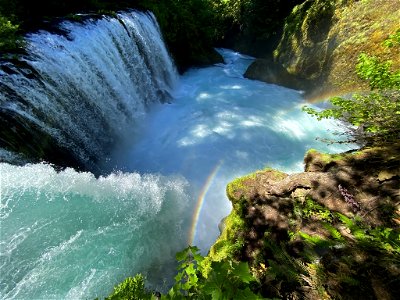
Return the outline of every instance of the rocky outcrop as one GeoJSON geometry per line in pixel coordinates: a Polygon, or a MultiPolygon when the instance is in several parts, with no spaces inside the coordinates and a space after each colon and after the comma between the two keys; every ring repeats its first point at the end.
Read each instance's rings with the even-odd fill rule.
{"type": "Polygon", "coordinates": [[[266,297],[279,297],[296,299],[393,299],[399,291],[400,266],[398,262],[400,247],[398,240],[400,236],[400,144],[385,148],[371,148],[360,151],[335,155],[323,154],[311,149],[305,156],[305,172],[295,174],[287,174],[271,169],[260,171],[236,180],[228,185],[227,194],[233,205],[233,212],[226,218],[224,231],[219,239],[211,249],[210,254],[211,259],[220,259],[221,252],[226,256],[249,262],[252,266],[253,273],[260,279],[262,294],[266,297]],[[387,234],[386,238],[376,237],[384,232],[387,234]],[[380,244],[384,239],[387,247],[380,244]]]}
{"type": "Polygon", "coordinates": [[[372,148],[357,152],[338,155],[323,154],[311,149],[305,156],[305,172],[288,175],[274,170],[258,171],[251,177],[244,180],[240,186],[233,183],[228,186],[228,197],[234,203],[239,199],[245,199],[249,204],[254,200],[261,203],[271,198],[275,200],[278,198],[296,200],[309,198],[330,209],[353,217],[353,206],[345,201],[343,194],[339,186],[347,190],[365,213],[364,217],[369,223],[377,225],[386,225],[398,220],[385,219],[384,213],[378,209],[374,209],[376,205],[380,205],[383,201],[395,210],[395,205],[400,203],[400,146],[392,148],[372,148]]]}
{"type": "Polygon", "coordinates": [[[273,59],[257,59],[249,66],[244,75],[246,78],[251,79],[263,81],[269,83],[282,85],[283,82],[286,87],[299,90],[304,89],[308,84],[307,80],[303,80],[291,74],[280,64],[275,63],[273,59]]]}
{"type": "Polygon", "coordinates": [[[356,90],[358,86],[363,86],[354,71],[358,56],[362,51],[385,59],[392,58],[395,66],[400,66],[400,56],[398,52],[392,53],[383,47],[382,42],[399,28],[400,10],[400,2],[395,0],[372,0],[368,1],[338,0],[331,1],[323,0],[307,0],[302,4],[295,7],[286,22],[282,39],[273,54],[273,64],[262,66],[261,62],[257,61],[250,67],[245,76],[252,79],[257,79],[299,89],[305,90],[309,97],[326,93],[344,93],[356,90]],[[291,77],[286,74],[281,76],[283,67],[291,77]],[[279,71],[271,77],[275,70],[279,71]],[[300,83],[293,85],[296,80],[300,83]]]}

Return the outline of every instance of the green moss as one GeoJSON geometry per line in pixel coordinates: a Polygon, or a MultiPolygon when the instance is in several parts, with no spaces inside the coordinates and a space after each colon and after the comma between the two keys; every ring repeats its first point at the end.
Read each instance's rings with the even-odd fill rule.
{"type": "Polygon", "coordinates": [[[259,176],[268,174],[268,177],[275,181],[278,181],[283,179],[288,175],[280,171],[268,167],[266,168],[255,172],[239,178],[235,179],[227,185],[226,192],[229,199],[234,206],[240,204],[244,201],[249,201],[253,193],[253,191],[256,185],[256,182],[259,176]]]}
{"type": "Polygon", "coordinates": [[[245,230],[246,226],[245,221],[242,219],[237,211],[233,209],[230,214],[225,220],[225,227],[222,233],[217,240],[210,249],[209,253],[206,259],[213,261],[219,261],[223,260],[227,258],[231,258],[235,257],[238,252],[242,249],[244,240],[241,234],[245,230]]]}
{"type": "Polygon", "coordinates": [[[251,190],[252,185],[251,182],[254,182],[257,176],[257,172],[250,174],[243,177],[237,178],[235,179],[227,185],[226,192],[229,199],[232,203],[235,207],[235,205],[243,200],[245,201],[249,198],[246,196],[251,190]]]}
{"type": "Polygon", "coordinates": [[[311,164],[312,165],[317,165],[322,168],[332,163],[336,163],[337,164],[348,159],[349,157],[353,156],[358,155],[358,152],[348,153],[330,154],[326,153],[322,153],[314,149],[310,149],[306,154],[304,159],[306,163],[306,170],[308,170],[311,164]]]}
{"type": "Polygon", "coordinates": [[[268,172],[270,177],[274,180],[278,181],[281,180],[282,180],[287,177],[287,174],[278,170],[268,167],[264,169],[261,171],[256,172],[259,173],[264,173],[264,174],[268,172]]]}
{"type": "Polygon", "coordinates": [[[327,164],[332,162],[336,162],[345,158],[345,155],[339,154],[333,154],[323,153],[319,153],[318,156],[318,158],[327,164]]]}

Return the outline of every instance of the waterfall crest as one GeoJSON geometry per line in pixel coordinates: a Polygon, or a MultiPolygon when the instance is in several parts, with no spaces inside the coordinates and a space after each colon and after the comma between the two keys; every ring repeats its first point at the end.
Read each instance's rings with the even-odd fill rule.
{"type": "MultiPolygon", "coordinates": [[[[45,31],[40,31],[27,36],[27,54],[13,63],[9,61],[0,63],[0,122],[1,128],[0,147],[15,152],[20,152],[37,159],[46,158],[50,160],[57,155],[57,151],[72,157],[66,159],[75,160],[77,164],[95,172],[97,161],[104,158],[112,146],[125,135],[132,133],[136,121],[144,115],[146,108],[155,103],[166,101],[178,78],[174,65],[164,45],[158,25],[153,14],[132,11],[118,14],[114,17],[105,16],[99,19],[88,18],[81,23],[65,21],[60,24],[58,34],[45,31]]],[[[5,162],[9,156],[0,157],[5,162]]]]}

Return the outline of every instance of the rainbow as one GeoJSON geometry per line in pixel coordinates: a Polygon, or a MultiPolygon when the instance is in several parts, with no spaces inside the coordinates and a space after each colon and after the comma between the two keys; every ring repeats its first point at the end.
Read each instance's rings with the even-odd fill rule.
{"type": "Polygon", "coordinates": [[[218,162],[218,163],[213,169],[209,176],[208,176],[204,185],[200,192],[194,211],[192,219],[192,223],[188,241],[189,245],[193,244],[196,233],[197,224],[199,219],[200,214],[204,201],[206,195],[212,183],[212,182],[223,163],[223,160],[222,160],[218,162]]]}

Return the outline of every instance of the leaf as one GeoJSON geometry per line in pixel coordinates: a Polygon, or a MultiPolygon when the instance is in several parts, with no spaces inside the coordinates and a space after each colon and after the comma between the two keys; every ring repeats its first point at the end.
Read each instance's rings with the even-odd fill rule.
{"type": "Polygon", "coordinates": [[[251,282],[255,280],[250,271],[247,263],[243,262],[241,262],[235,266],[233,270],[233,274],[237,276],[243,282],[247,283],[251,282]]]}
{"type": "Polygon", "coordinates": [[[350,227],[354,226],[354,222],[351,219],[344,215],[340,213],[336,213],[336,214],[340,220],[344,223],[345,223],[346,226],[350,228],[350,227]]]}
{"type": "Polygon", "coordinates": [[[177,283],[181,281],[183,277],[183,273],[181,272],[179,272],[174,278],[176,283],[177,283]]]}
{"type": "Polygon", "coordinates": [[[207,295],[212,295],[215,290],[219,290],[221,288],[215,283],[217,282],[209,281],[203,286],[202,291],[207,295]]]}
{"type": "Polygon", "coordinates": [[[190,251],[191,251],[193,255],[200,252],[200,249],[196,246],[190,246],[188,247],[190,251]]]}
{"type": "Polygon", "coordinates": [[[247,287],[243,290],[239,290],[237,291],[234,299],[241,300],[253,300],[264,299],[259,296],[255,294],[247,287]]]}
{"type": "Polygon", "coordinates": [[[218,290],[214,290],[211,294],[212,298],[212,300],[219,300],[224,299],[223,294],[221,291],[222,290],[216,289],[218,290]]]}
{"type": "Polygon", "coordinates": [[[338,241],[343,242],[344,240],[343,236],[342,235],[335,227],[328,223],[323,223],[323,227],[327,229],[331,235],[333,239],[337,240],[338,241]]]}
{"type": "Polygon", "coordinates": [[[196,270],[193,263],[189,264],[189,266],[185,268],[185,272],[189,275],[193,275],[196,274],[196,270]]]}
{"type": "Polygon", "coordinates": [[[204,259],[204,257],[200,254],[193,254],[193,258],[199,265],[204,259]]]}
{"type": "Polygon", "coordinates": [[[176,253],[176,257],[177,261],[182,261],[187,259],[188,255],[189,248],[187,248],[185,249],[180,252],[178,252],[176,253]]]}

